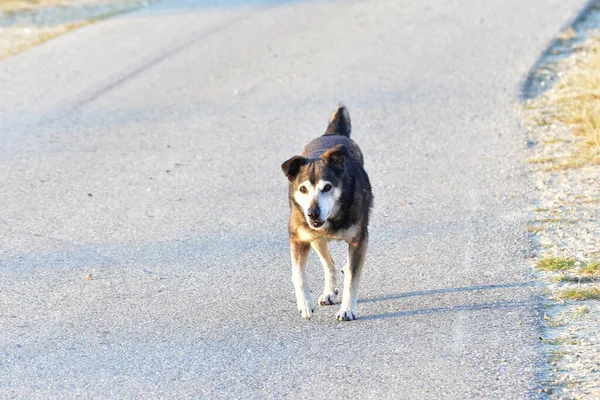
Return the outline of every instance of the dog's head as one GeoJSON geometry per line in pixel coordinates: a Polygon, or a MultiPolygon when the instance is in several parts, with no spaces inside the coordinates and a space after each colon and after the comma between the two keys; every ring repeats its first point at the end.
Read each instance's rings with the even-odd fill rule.
{"type": "Polygon", "coordinates": [[[284,162],[281,167],[290,182],[292,200],[301,207],[309,227],[316,230],[326,229],[328,225],[328,220],[335,217],[340,207],[340,199],[343,189],[342,185],[345,167],[346,148],[342,145],[337,145],[324,153],[320,159],[310,159],[300,156],[296,156],[284,162]]]}

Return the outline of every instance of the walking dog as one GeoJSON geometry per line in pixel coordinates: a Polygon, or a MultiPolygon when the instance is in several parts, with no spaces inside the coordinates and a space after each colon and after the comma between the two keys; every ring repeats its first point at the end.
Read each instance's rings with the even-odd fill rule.
{"type": "Polygon", "coordinates": [[[335,304],[337,296],[337,272],[327,244],[330,240],[343,240],[348,244],[347,261],[342,270],[344,277],[343,297],[337,319],[341,321],[356,320],[357,295],[368,242],[368,223],[373,197],[368,176],[363,167],[363,155],[357,144],[351,138],[351,121],[347,108],[341,104],[331,116],[326,132],[306,145],[301,155],[292,157],[281,165],[282,169],[289,180],[289,201],[290,207],[289,234],[292,264],[292,279],[295,289],[297,306],[303,318],[311,318],[315,305],[308,284],[306,269],[309,252],[312,247],[319,257],[324,269],[325,281],[323,293],[317,300],[321,306],[335,304]]]}

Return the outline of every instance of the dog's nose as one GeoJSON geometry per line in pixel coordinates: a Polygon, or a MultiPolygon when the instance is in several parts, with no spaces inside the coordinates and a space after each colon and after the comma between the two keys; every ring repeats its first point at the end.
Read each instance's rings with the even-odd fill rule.
{"type": "Polygon", "coordinates": [[[308,217],[312,220],[318,220],[320,215],[319,216],[320,212],[318,208],[308,209],[308,217]]]}

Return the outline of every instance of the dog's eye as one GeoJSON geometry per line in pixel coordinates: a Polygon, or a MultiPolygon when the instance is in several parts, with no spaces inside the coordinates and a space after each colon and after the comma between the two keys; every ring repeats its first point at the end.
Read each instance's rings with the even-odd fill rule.
{"type": "Polygon", "coordinates": [[[332,189],[332,185],[328,184],[327,184],[323,187],[322,192],[327,192],[331,190],[332,189]]]}
{"type": "Polygon", "coordinates": [[[305,186],[301,186],[299,189],[300,192],[304,194],[308,193],[307,192],[307,188],[305,186]]]}

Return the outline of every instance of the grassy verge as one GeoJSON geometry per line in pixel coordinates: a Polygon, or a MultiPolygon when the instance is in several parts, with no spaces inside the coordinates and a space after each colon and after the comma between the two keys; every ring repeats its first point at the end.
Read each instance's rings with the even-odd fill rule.
{"type": "Polygon", "coordinates": [[[591,288],[574,288],[565,290],[559,293],[559,297],[563,299],[574,300],[600,300],[600,288],[593,287],[591,288]]]}
{"type": "Polygon", "coordinates": [[[130,11],[138,7],[156,1],[154,0],[0,0],[0,23],[5,23],[5,27],[0,29],[0,59],[19,53],[70,31],[113,16],[130,11]]]}
{"type": "Polygon", "coordinates": [[[547,358],[547,378],[540,383],[539,392],[544,399],[582,398],[600,398],[600,341],[597,322],[600,318],[600,156],[600,0],[588,4],[587,14],[555,39],[530,74],[522,93],[524,101],[521,111],[527,133],[527,146],[530,152],[527,162],[530,166],[531,188],[535,198],[529,223],[526,228],[535,247],[538,259],[534,264],[544,285],[543,322],[545,327],[540,335],[547,358]]]}
{"type": "Polygon", "coordinates": [[[600,278],[600,262],[594,261],[590,261],[585,263],[584,263],[579,272],[584,275],[593,276],[599,276],[600,278]]]}
{"type": "Polygon", "coordinates": [[[0,11],[9,13],[13,13],[32,10],[46,7],[50,7],[67,6],[75,3],[79,3],[91,0],[0,0],[0,11]]]}
{"type": "Polygon", "coordinates": [[[536,263],[536,268],[542,271],[561,271],[573,268],[575,265],[575,261],[573,258],[557,257],[549,257],[538,260],[536,263]]]}
{"type": "Polygon", "coordinates": [[[574,134],[577,144],[576,149],[564,158],[548,157],[528,160],[532,163],[549,164],[551,168],[556,170],[591,165],[600,165],[600,38],[593,38],[586,44],[585,57],[581,57],[575,65],[568,70],[552,90],[548,91],[538,98],[533,106],[543,108],[543,112],[537,120],[537,125],[556,124],[563,124],[574,134]]]}

